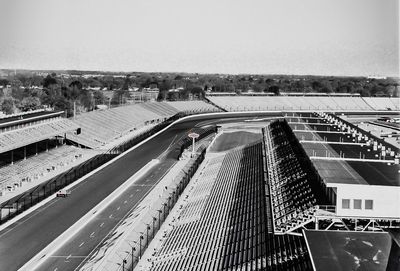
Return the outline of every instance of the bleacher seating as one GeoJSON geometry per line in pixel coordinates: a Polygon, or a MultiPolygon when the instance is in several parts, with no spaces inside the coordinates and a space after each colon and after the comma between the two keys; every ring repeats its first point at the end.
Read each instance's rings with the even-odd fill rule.
{"type": "Polygon", "coordinates": [[[93,148],[97,148],[108,143],[149,123],[164,121],[167,116],[157,114],[141,105],[131,105],[129,106],[125,106],[114,108],[107,110],[100,110],[89,112],[76,116],[72,121],[81,127],[81,134],[77,135],[74,133],[69,133],[66,137],[80,144],[93,148]]]}
{"type": "Polygon", "coordinates": [[[302,165],[299,158],[301,156],[293,137],[291,137],[290,128],[285,121],[276,121],[269,124],[262,130],[265,138],[266,158],[266,167],[268,175],[268,182],[271,198],[274,226],[274,232],[285,232],[292,231],[313,219],[313,216],[316,210],[317,200],[317,193],[315,185],[310,178],[309,170],[302,165]]]}
{"type": "Polygon", "coordinates": [[[220,111],[219,109],[212,105],[203,101],[176,101],[174,102],[165,102],[169,105],[175,108],[180,112],[187,113],[201,113],[212,112],[216,112],[220,111]]]}
{"type": "Polygon", "coordinates": [[[389,110],[400,110],[399,98],[373,98],[351,97],[323,96],[228,96],[207,96],[208,99],[215,104],[228,111],[258,111],[262,110],[269,111],[294,110],[347,110],[354,111],[389,110]]]}
{"type": "Polygon", "coordinates": [[[400,110],[400,99],[398,98],[378,97],[363,97],[364,101],[375,110],[400,110]]]}
{"type": "Polygon", "coordinates": [[[106,110],[100,110],[89,112],[76,116],[72,121],[81,128],[81,134],[69,133],[68,138],[82,145],[92,148],[99,148],[119,138],[145,126],[162,122],[180,112],[191,113],[207,112],[218,110],[213,106],[201,101],[184,101],[180,102],[150,102],[118,107],[106,110]]]}
{"type": "Polygon", "coordinates": [[[145,103],[138,104],[145,109],[153,112],[161,116],[165,116],[169,118],[170,117],[180,112],[177,108],[174,107],[167,103],[163,102],[147,102],[145,103]]]}
{"type": "Polygon", "coordinates": [[[97,152],[91,150],[78,148],[71,146],[64,145],[50,150],[17,162],[11,165],[4,166],[0,168],[0,190],[1,194],[5,194],[10,191],[11,191],[20,186],[25,182],[31,182],[43,178],[52,173],[61,172],[66,170],[71,167],[83,162],[97,154],[97,152]]]}
{"type": "Polygon", "coordinates": [[[180,212],[171,231],[167,232],[159,249],[153,254],[151,270],[266,270],[267,268],[281,270],[308,270],[310,267],[304,242],[300,236],[277,236],[268,229],[268,213],[266,209],[265,188],[263,174],[262,143],[256,143],[207,160],[204,169],[197,179],[180,212]]]}
{"type": "Polygon", "coordinates": [[[59,135],[63,136],[67,131],[75,130],[79,127],[69,120],[61,117],[53,119],[40,121],[40,123],[13,130],[0,133],[0,153],[8,151],[24,146],[59,135]]]}

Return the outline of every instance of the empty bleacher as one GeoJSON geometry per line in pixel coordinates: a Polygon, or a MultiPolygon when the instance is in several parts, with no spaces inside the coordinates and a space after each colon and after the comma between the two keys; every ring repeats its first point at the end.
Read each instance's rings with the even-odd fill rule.
{"type": "Polygon", "coordinates": [[[395,97],[394,98],[382,97],[363,97],[364,101],[375,110],[400,110],[400,99],[395,97]]]}
{"type": "Polygon", "coordinates": [[[262,143],[255,143],[208,159],[199,177],[193,181],[196,183],[188,195],[171,231],[166,234],[158,251],[153,254],[150,270],[305,270],[309,270],[310,266],[303,239],[299,236],[277,236],[269,228],[270,215],[267,210],[265,196],[266,192],[263,174],[262,143]]]}
{"type": "Polygon", "coordinates": [[[135,105],[129,105],[131,106],[126,106],[114,108],[107,110],[100,110],[84,113],[75,117],[72,121],[77,125],[81,127],[81,134],[70,133],[66,136],[70,139],[88,147],[97,148],[107,144],[116,139],[148,124],[160,122],[173,115],[163,115],[155,113],[153,109],[149,110],[151,106],[135,105]]]}
{"type": "Polygon", "coordinates": [[[325,96],[207,96],[208,99],[215,104],[228,111],[257,111],[261,110],[270,111],[293,110],[339,110],[360,111],[383,110],[400,110],[399,98],[373,98],[351,97],[325,96]]]}
{"type": "Polygon", "coordinates": [[[271,207],[273,215],[274,231],[283,233],[295,230],[304,224],[311,221],[316,210],[316,205],[323,202],[323,196],[310,170],[301,158],[303,154],[289,126],[286,121],[279,120],[269,124],[262,130],[265,138],[266,158],[265,156],[269,190],[271,194],[271,207]]]}
{"type": "Polygon", "coordinates": [[[59,135],[61,136],[70,131],[75,130],[79,127],[69,120],[64,118],[59,117],[52,119],[46,120],[42,120],[39,124],[27,125],[22,128],[14,129],[0,133],[0,153],[8,151],[24,146],[59,135]]]}
{"type": "Polygon", "coordinates": [[[69,133],[68,138],[82,145],[92,148],[99,148],[108,144],[121,137],[140,129],[146,128],[150,129],[154,125],[164,121],[181,112],[186,113],[212,112],[217,110],[215,107],[202,101],[184,101],[180,102],[150,102],[118,107],[106,110],[100,110],[84,113],[75,117],[72,121],[81,128],[81,134],[69,133]]]}
{"type": "Polygon", "coordinates": [[[176,101],[172,102],[167,102],[165,103],[175,108],[180,112],[192,114],[190,113],[201,113],[212,112],[216,112],[220,111],[219,109],[212,105],[203,101],[176,101]]]}
{"type": "MultiPolygon", "coordinates": [[[[97,154],[97,152],[92,150],[82,149],[71,146],[64,145],[50,150],[17,162],[11,165],[0,167],[0,195],[3,196],[10,192],[11,192],[27,183],[43,181],[60,173],[87,160],[97,154]]],[[[3,201],[3,200],[0,196],[0,200],[3,201]]]]}

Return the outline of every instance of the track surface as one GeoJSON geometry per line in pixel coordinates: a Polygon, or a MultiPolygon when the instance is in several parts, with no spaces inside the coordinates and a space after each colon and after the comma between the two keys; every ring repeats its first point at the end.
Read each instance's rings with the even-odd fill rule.
{"type": "MultiPolygon", "coordinates": [[[[215,121],[220,122],[220,117],[199,117],[194,120],[179,123],[171,127],[167,130],[147,142],[91,176],[73,188],[71,196],[67,199],[63,199],[57,198],[0,232],[0,271],[8,271],[17,270],[66,230],[130,177],[133,175],[151,160],[157,157],[165,151],[173,140],[187,133],[189,129],[206,120],[211,120],[206,124],[210,124],[215,121]]],[[[149,190],[143,189],[138,193],[133,193],[133,198],[131,204],[136,204],[149,190]]],[[[102,240],[101,236],[105,237],[108,232],[100,231],[95,240],[102,240]]],[[[152,185],[159,180],[156,178],[148,182],[148,185],[152,185]]],[[[239,118],[233,118],[229,121],[237,120],[239,118]]],[[[80,258],[81,262],[85,258],[80,258]]],[[[77,259],[70,257],[70,259],[77,259]]]]}
{"type": "Polygon", "coordinates": [[[119,197],[100,213],[80,231],[44,262],[39,268],[39,270],[74,270],[80,266],[85,260],[89,258],[90,254],[114,228],[118,223],[138,205],[148,192],[150,192],[155,185],[157,185],[158,181],[176,161],[171,158],[161,164],[154,167],[151,170],[132,185],[119,197]]]}

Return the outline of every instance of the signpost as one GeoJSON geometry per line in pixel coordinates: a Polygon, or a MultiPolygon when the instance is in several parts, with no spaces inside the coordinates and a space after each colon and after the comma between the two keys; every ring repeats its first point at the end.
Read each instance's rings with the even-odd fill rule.
{"type": "Polygon", "coordinates": [[[188,137],[192,138],[192,156],[194,155],[195,151],[195,139],[199,137],[199,134],[192,132],[194,133],[190,133],[189,132],[188,137]]]}

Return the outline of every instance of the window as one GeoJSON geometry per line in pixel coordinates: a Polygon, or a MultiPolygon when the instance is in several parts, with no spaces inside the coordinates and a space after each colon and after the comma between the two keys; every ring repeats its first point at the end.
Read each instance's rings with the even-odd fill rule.
{"type": "Polygon", "coordinates": [[[362,200],[360,199],[354,199],[353,204],[353,208],[356,209],[361,209],[362,200]]]}
{"type": "Polygon", "coordinates": [[[373,210],[373,200],[365,200],[365,209],[368,210],[373,210]]]}
{"type": "Polygon", "coordinates": [[[342,209],[350,209],[350,200],[348,199],[342,199],[342,209]]]}

